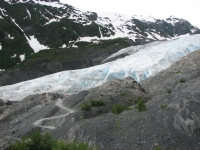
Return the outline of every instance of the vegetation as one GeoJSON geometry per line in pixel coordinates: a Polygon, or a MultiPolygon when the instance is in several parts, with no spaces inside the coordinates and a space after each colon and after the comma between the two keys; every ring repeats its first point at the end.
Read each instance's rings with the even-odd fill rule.
{"type": "Polygon", "coordinates": [[[82,104],[84,105],[81,105],[81,110],[87,110],[87,111],[91,109],[91,106],[101,106],[106,104],[101,100],[97,100],[91,99],[90,101],[91,105],[88,103],[86,102],[82,104]]]}
{"type": "Polygon", "coordinates": [[[124,92],[121,92],[120,95],[122,96],[124,96],[128,93],[124,92]]]}
{"type": "Polygon", "coordinates": [[[118,103],[114,105],[111,109],[112,113],[116,115],[126,110],[133,110],[129,108],[128,107],[118,103]]]}
{"type": "Polygon", "coordinates": [[[181,78],[181,79],[178,81],[182,83],[186,82],[186,79],[181,78]]]}
{"type": "MultiPolygon", "coordinates": [[[[62,62],[63,61],[69,61],[73,60],[74,61],[78,61],[84,58],[87,58],[94,53],[94,48],[95,50],[95,52],[102,53],[110,51],[112,51],[114,47],[111,45],[108,44],[111,43],[115,43],[113,46],[117,47],[121,46],[126,47],[125,45],[129,46],[129,44],[127,43],[125,38],[117,38],[119,39],[115,39],[106,41],[102,40],[101,43],[97,44],[86,43],[84,42],[81,44],[85,43],[85,48],[83,45],[83,48],[65,48],[67,49],[59,48],[51,49],[39,51],[38,53],[35,53],[31,55],[26,56],[26,60],[25,60],[14,67],[12,69],[18,68],[18,67],[22,68],[33,69],[39,69],[39,67],[49,63],[53,61],[55,62],[58,61],[62,62]],[[115,44],[119,44],[117,45],[115,45],[115,44]],[[107,47],[106,49],[104,48],[107,47]]],[[[0,56],[1,58],[1,54],[0,56]]]]}
{"type": "Polygon", "coordinates": [[[94,150],[94,148],[93,147],[89,147],[87,144],[83,143],[75,142],[77,141],[71,142],[59,141],[54,139],[47,133],[46,132],[43,136],[39,131],[35,131],[37,132],[33,132],[30,136],[26,137],[23,137],[21,141],[17,140],[15,144],[10,144],[10,150],[94,150]]]}
{"type": "Polygon", "coordinates": [[[89,105],[86,101],[81,107],[81,110],[88,110],[86,111],[90,110],[91,107],[90,104],[89,105]]]}
{"type": "Polygon", "coordinates": [[[146,110],[146,106],[144,101],[142,99],[141,97],[137,104],[137,110],[140,111],[145,111],[146,110]]]}
{"type": "Polygon", "coordinates": [[[168,105],[167,104],[163,104],[159,107],[162,109],[166,108],[168,105]]]}
{"type": "Polygon", "coordinates": [[[106,104],[101,100],[94,100],[92,99],[90,100],[91,106],[101,106],[106,104]]]}
{"type": "Polygon", "coordinates": [[[163,149],[159,146],[156,146],[155,150],[161,150],[163,149]]]}
{"type": "Polygon", "coordinates": [[[181,73],[179,69],[178,71],[174,72],[177,74],[181,73]]]}
{"type": "Polygon", "coordinates": [[[171,93],[171,90],[169,89],[167,89],[167,93],[171,93]]]}
{"type": "Polygon", "coordinates": [[[18,63],[22,62],[21,61],[19,56],[25,54],[26,57],[30,55],[34,52],[33,51],[27,42],[23,34],[14,24],[10,23],[10,20],[8,19],[0,19],[0,44],[2,47],[2,49],[0,51],[0,69],[6,69],[10,68],[18,63]],[[10,38],[11,37],[13,38],[10,38]]]}
{"type": "MultiPolygon", "coordinates": [[[[49,63],[50,61],[61,60],[71,60],[83,58],[81,56],[85,53],[86,57],[90,53],[94,53],[94,49],[86,50],[81,49],[81,53],[73,52],[74,49],[70,50],[69,51],[65,49],[66,53],[59,48],[64,44],[70,47],[70,41],[77,41],[78,38],[86,36],[91,37],[95,36],[100,37],[100,33],[99,28],[104,36],[110,36],[115,34],[112,30],[107,27],[103,27],[97,24],[93,20],[89,20],[93,23],[86,25],[80,23],[74,22],[74,20],[67,17],[63,18],[59,22],[53,22],[49,24],[45,24],[50,20],[47,19],[52,19],[56,16],[63,16],[64,13],[70,15],[74,8],[70,6],[67,6],[66,9],[60,8],[55,8],[48,6],[43,5],[39,5],[32,3],[27,3],[25,8],[25,3],[18,3],[14,5],[11,5],[4,1],[0,1],[0,5],[4,7],[9,17],[4,17],[4,19],[0,19],[0,42],[2,46],[2,50],[0,50],[0,69],[13,69],[17,68],[38,69],[37,67],[41,64],[49,63]],[[24,34],[28,37],[32,35],[43,45],[47,45],[50,49],[38,54],[34,54],[33,50],[27,42],[27,40],[24,35],[24,34]],[[21,64],[20,56],[25,54],[26,61],[21,64]],[[13,18],[23,31],[23,32],[16,26],[10,18],[13,18]],[[27,9],[31,15],[31,20],[27,12],[27,9]],[[12,39],[8,38],[8,35],[15,38],[12,39]],[[20,16],[16,14],[20,14],[20,16]]],[[[130,46],[126,38],[116,38],[118,39],[104,40],[100,40],[98,45],[91,42],[77,42],[76,45],[80,48],[91,47],[95,47],[97,51],[103,48],[111,47],[117,44],[117,45],[125,47],[130,46]]],[[[88,15],[88,20],[90,17],[88,15]]]]}
{"type": "Polygon", "coordinates": [[[111,94],[110,96],[110,100],[114,100],[111,94]]]}
{"type": "Polygon", "coordinates": [[[116,124],[117,128],[121,128],[121,123],[118,119],[116,122],[116,124]]]}

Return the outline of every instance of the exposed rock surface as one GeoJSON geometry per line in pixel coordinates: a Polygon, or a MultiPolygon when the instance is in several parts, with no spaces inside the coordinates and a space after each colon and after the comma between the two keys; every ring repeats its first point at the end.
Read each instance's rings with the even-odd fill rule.
{"type": "MultiPolygon", "coordinates": [[[[50,100],[47,100],[46,95],[38,95],[27,97],[25,101],[19,102],[7,107],[8,110],[11,107],[17,112],[17,106],[20,106],[20,116],[16,116],[17,113],[11,113],[10,117],[1,121],[1,126],[0,137],[2,140],[6,136],[10,136],[18,138],[28,134],[37,129],[43,132],[48,132],[54,137],[58,139],[63,139],[72,140],[76,139],[98,147],[101,149],[118,150],[123,149],[145,150],[154,149],[158,144],[164,150],[174,149],[175,150],[196,150],[200,149],[200,98],[199,100],[200,92],[200,51],[196,51],[181,59],[169,68],[150,78],[140,83],[140,84],[129,78],[106,83],[99,87],[70,96],[63,99],[63,105],[76,111],[66,117],[43,121],[42,126],[48,126],[55,125],[57,128],[53,130],[46,129],[41,127],[33,126],[33,122],[39,119],[54,116],[59,116],[68,112],[55,105],[55,101],[60,95],[51,96],[50,100]],[[82,105],[86,102],[90,103],[90,99],[101,99],[106,104],[99,107],[93,107],[88,111],[84,111],[80,110],[82,105]],[[127,110],[118,115],[111,114],[111,108],[116,102],[133,108],[133,110],[127,110]],[[147,110],[142,113],[135,109],[137,101],[141,98],[146,102],[147,110]],[[25,111],[26,106],[29,111],[25,111]]],[[[4,111],[0,115],[4,115],[4,111]]]]}

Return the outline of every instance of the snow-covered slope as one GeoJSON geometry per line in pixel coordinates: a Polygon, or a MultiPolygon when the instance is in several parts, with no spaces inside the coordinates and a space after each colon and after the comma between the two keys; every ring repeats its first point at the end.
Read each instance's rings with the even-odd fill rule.
{"type": "Polygon", "coordinates": [[[167,68],[180,58],[188,54],[189,53],[200,49],[200,35],[194,35],[192,36],[186,37],[170,41],[156,42],[148,44],[141,46],[136,46],[127,48],[122,50],[124,52],[128,52],[130,55],[118,60],[89,68],[77,70],[66,71],[57,73],[36,79],[8,86],[0,87],[0,99],[8,99],[14,101],[20,101],[25,97],[29,95],[40,93],[52,92],[56,92],[64,94],[73,94],[83,90],[95,87],[104,83],[108,81],[114,80],[116,78],[121,79],[125,77],[130,76],[137,81],[141,81],[147,78],[156,74],[162,70],[167,68]]]}
{"type": "Polygon", "coordinates": [[[186,20],[171,16],[166,19],[155,18],[151,16],[147,17],[137,15],[129,16],[117,13],[106,12],[102,13],[98,13],[86,11],[83,11],[70,5],[59,3],[59,0],[0,0],[0,27],[2,32],[0,42],[1,43],[0,54],[3,58],[0,59],[0,69],[8,69],[12,67],[16,67],[16,65],[21,63],[20,55],[25,55],[24,59],[27,60],[31,54],[36,53],[42,50],[47,49],[79,47],[79,48],[97,45],[106,43],[105,40],[113,41],[112,39],[121,38],[116,40],[122,41],[128,45],[138,45],[160,40],[169,40],[177,38],[183,35],[189,35],[193,33],[198,33],[200,30],[196,27],[192,25],[186,20]],[[11,34],[12,39],[8,38],[11,34]],[[8,42],[10,44],[4,44],[8,42]],[[10,29],[12,25],[12,30],[10,29]],[[18,40],[20,36],[20,40],[18,40]]]}
{"type": "MultiPolygon", "coordinates": [[[[168,18],[164,19],[155,18],[151,16],[146,17],[137,15],[129,16],[117,13],[107,12],[101,13],[95,14],[97,13],[87,11],[83,11],[79,9],[72,6],[60,3],[56,1],[55,2],[51,2],[47,0],[43,1],[44,0],[3,0],[11,5],[27,3],[34,6],[35,12],[29,10],[29,8],[25,4],[26,17],[23,18],[33,20],[32,16],[38,15],[36,16],[45,22],[40,22],[41,26],[46,26],[52,23],[59,22],[64,18],[68,19],[73,20],[74,23],[78,23],[84,26],[91,25],[96,23],[99,27],[100,36],[96,35],[92,36],[82,35],[77,34],[75,30],[74,31],[79,37],[75,40],[71,41],[73,46],[77,47],[77,45],[73,45],[77,42],[84,41],[91,42],[95,42],[101,40],[103,40],[126,37],[134,41],[138,39],[145,39],[145,41],[172,39],[176,38],[184,34],[192,33],[198,30],[198,28],[189,24],[186,20],[172,16],[168,18]],[[47,6],[51,7],[53,11],[51,11],[45,8],[44,10],[38,7],[40,6],[47,6]],[[180,29],[183,25],[184,31],[180,29]]],[[[14,18],[20,29],[27,30],[26,27],[21,27],[25,25],[20,25],[17,20],[14,18]]],[[[41,48],[39,49],[44,49],[50,45],[45,45],[40,44],[41,48]]],[[[2,15],[7,13],[5,9],[1,8],[5,11],[2,11],[2,15]]],[[[62,43],[61,48],[63,44],[67,45],[70,43],[62,43]]],[[[35,50],[33,46],[34,51],[38,51],[38,46],[35,50]]],[[[27,35],[31,40],[31,35],[27,35]]],[[[66,26],[61,27],[66,29],[66,26]]],[[[35,39],[37,40],[35,35],[35,39]]]]}

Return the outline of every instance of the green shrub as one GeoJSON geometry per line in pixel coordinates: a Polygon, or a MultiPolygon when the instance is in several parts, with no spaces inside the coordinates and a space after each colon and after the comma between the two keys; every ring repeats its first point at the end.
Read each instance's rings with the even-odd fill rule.
{"type": "Polygon", "coordinates": [[[111,94],[110,96],[110,100],[114,100],[111,94]]]}
{"type": "Polygon", "coordinates": [[[77,141],[71,142],[58,141],[52,148],[52,150],[94,150],[94,148],[88,146],[88,144],[76,142],[77,141]]]}
{"type": "Polygon", "coordinates": [[[90,110],[91,106],[86,102],[81,106],[81,110],[90,110]]]}
{"type": "Polygon", "coordinates": [[[121,128],[121,123],[118,119],[116,122],[116,124],[117,128],[121,128]]]}
{"type": "Polygon", "coordinates": [[[47,133],[46,132],[43,136],[39,131],[37,131],[31,134],[31,135],[27,137],[23,137],[21,141],[16,141],[16,143],[12,144],[10,144],[10,146],[9,150],[94,150],[94,148],[93,147],[89,147],[88,144],[82,143],[76,142],[78,141],[70,142],[58,141],[54,139],[47,133]]]}
{"type": "Polygon", "coordinates": [[[121,104],[115,104],[111,109],[112,113],[116,115],[126,110],[133,110],[129,108],[128,107],[121,104]]]}
{"type": "Polygon", "coordinates": [[[144,101],[143,101],[141,97],[140,99],[137,104],[139,104],[137,106],[137,110],[140,111],[145,111],[146,110],[146,106],[144,101]]]}
{"type": "Polygon", "coordinates": [[[90,100],[91,106],[101,106],[105,104],[102,100],[94,100],[92,99],[90,100]]]}
{"type": "Polygon", "coordinates": [[[181,83],[186,82],[186,79],[183,79],[183,78],[179,80],[181,83]]]}
{"type": "Polygon", "coordinates": [[[156,146],[155,150],[161,150],[163,149],[159,146],[156,146]]]}
{"type": "Polygon", "coordinates": [[[48,134],[47,133],[43,135],[38,131],[37,131],[33,133],[28,137],[23,137],[21,141],[19,141],[17,140],[15,144],[11,144],[10,146],[10,150],[26,150],[24,149],[33,150],[51,150],[52,146],[56,143],[56,140],[55,140],[48,134]]]}
{"type": "Polygon", "coordinates": [[[181,73],[179,69],[178,71],[174,72],[177,74],[181,73]]]}
{"type": "Polygon", "coordinates": [[[167,89],[167,93],[171,93],[171,90],[169,89],[167,89]]]}
{"type": "Polygon", "coordinates": [[[168,105],[167,104],[163,104],[159,107],[162,109],[166,108],[168,105]]]}
{"type": "Polygon", "coordinates": [[[126,94],[126,92],[121,92],[120,94],[121,96],[125,96],[126,94]]]}

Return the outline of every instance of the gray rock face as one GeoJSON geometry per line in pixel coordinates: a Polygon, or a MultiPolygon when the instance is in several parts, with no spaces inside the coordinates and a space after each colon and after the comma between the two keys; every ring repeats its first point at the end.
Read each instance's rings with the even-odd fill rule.
{"type": "MultiPolygon", "coordinates": [[[[186,20],[176,18],[172,18],[175,19],[177,19],[177,21],[176,23],[172,25],[171,23],[165,22],[167,21],[157,19],[155,23],[151,22],[143,22],[139,20],[135,19],[132,20],[140,30],[144,32],[150,30],[155,30],[156,32],[160,32],[161,36],[166,37],[164,38],[170,37],[174,37],[174,35],[183,35],[189,33],[191,34],[191,30],[196,28],[193,26],[186,20]]],[[[171,18],[167,18],[167,20],[172,21],[172,20],[171,18]]],[[[134,30],[136,30],[135,28],[134,30]]]]}
{"type": "Polygon", "coordinates": [[[200,115],[199,114],[200,110],[199,109],[200,104],[199,95],[200,80],[199,76],[200,74],[199,67],[200,62],[199,60],[200,54],[199,50],[181,59],[168,69],[161,72],[160,74],[148,79],[142,83],[143,86],[149,89],[150,93],[153,95],[155,99],[162,99],[169,103],[169,107],[171,107],[176,110],[176,115],[175,113],[173,124],[176,129],[190,136],[197,134],[199,134],[200,124],[199,119],[200,115]],[[150,86],[149,82],[151,84],[151,88],[150,86]]]}
{"type": "Polygon", "coordinates": [[[184,104],[178,104],[180,105],[184,105],[183,108],[180,109],[174,118],[174,124],[175,128],[179,130],[181,132],[186,133],[186,134],[191,136],[199,132],[200,126],[200,109],[200,103],[192,100],[193,101],[189,100],[184,104]]]}

